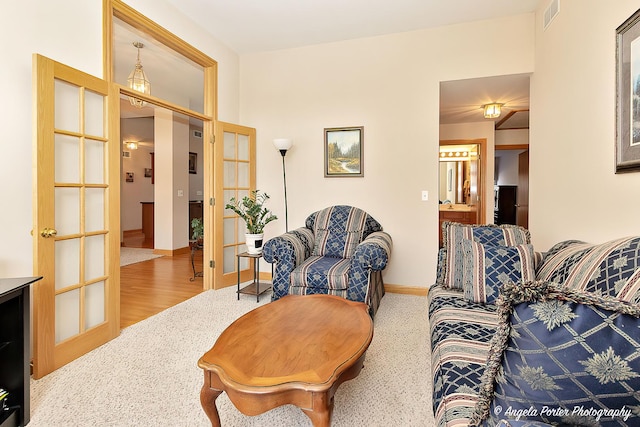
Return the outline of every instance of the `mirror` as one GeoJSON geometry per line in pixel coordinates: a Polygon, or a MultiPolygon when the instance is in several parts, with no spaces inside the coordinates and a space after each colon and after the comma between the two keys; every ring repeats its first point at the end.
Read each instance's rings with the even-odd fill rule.
{"type": "Polygon", "coordinates": [[[477,160],[477,145],[447,145],[440,147],[439,164],[439,199],[442,204],[448,203],[455,204],[472,204],[471,190],[473,178],[472,175],[471,160],[477,160]]]}

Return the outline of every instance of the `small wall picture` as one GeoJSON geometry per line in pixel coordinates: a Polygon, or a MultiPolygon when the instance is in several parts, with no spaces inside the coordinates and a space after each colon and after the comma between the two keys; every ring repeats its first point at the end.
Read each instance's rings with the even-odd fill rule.
{"type": "Polygon", "coordinates": [[[152,177],[152,169],[150,168],[145,168],[144,171],[144,176],[148,178],[152,177]]]}
{"type": "Polygon", "coordinates": [[[126,172],[126,182],[134,182],[134,173],[132,172],[126,172]]]}
{"type": "Polygon", "coordinates": [[[350,127],[346,128],[325,128],[325,141],[324,145],[325,157],[325,177],[363,177],[363,127],[350,127]]]}
{"type": "Polygon", "coordinates": [[[197,174],[197,153],[191,152],[189,152],[189,173],[192,174],[197,174]]]}

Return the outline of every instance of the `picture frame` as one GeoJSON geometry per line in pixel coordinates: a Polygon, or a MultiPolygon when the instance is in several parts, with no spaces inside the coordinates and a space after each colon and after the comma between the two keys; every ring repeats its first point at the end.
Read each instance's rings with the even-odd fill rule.
{"type": "Polygon", "coordinates": [[[616,29],[616,130],[615,173],[640,172],[640,9],[616,29]]]}
{"type": "Polygon", "coordinates": [[[152,176],[152,169],[150,168],[144,168],[144,176],[148,178],[151,178],[152,176]]]}
{"type": "Polygon", "coordinates": [[[126,182],[134,182],[134,173],[132,172],[126,172],[126,179],[125,177],[126,182]]]}
{"type": "Polygon", "coordinates": [[[189,173],[192,174],[197,174],[197,153],[191,152],[189,152],[189,173]]]}
{"type": "Polygon", "coordinates": [[[364,126],[354,127],[324,128],[324,177],[364,177],[363,160],[364,126]]]}

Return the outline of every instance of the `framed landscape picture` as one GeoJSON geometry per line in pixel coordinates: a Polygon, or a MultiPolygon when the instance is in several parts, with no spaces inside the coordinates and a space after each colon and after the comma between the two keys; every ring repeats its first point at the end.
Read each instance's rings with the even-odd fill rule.
{"type": "Polygon", "coordinates": [[[640,10],[638,10],[616,30],[616,169],[616,173],[640,171],[640,23],[640,10]]]}
{"type": "Polygon", "coordinates": [[[325,158],[325,177],[363,177],[363,127],[347,127],[343,128],[324,128],[325,138],[324,144],[325,158]]]}

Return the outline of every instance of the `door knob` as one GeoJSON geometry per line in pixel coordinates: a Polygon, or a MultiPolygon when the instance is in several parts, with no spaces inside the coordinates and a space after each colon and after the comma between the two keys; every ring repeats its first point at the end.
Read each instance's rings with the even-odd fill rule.
{"type": "Polygon", "coordinates": [[[42,237],[46,238],[55,237],[57,234],[57,230],[48,228],[44,228],[40,233],[42,237]]]}

